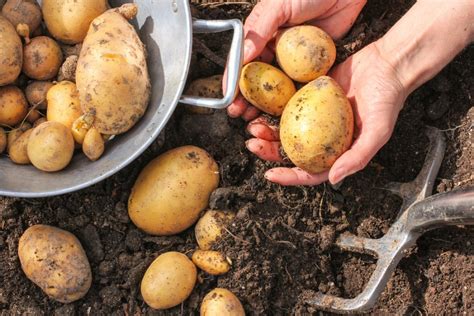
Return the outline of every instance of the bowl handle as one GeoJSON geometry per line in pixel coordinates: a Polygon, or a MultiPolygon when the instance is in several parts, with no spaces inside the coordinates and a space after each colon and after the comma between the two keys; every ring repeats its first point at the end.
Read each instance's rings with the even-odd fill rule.
{"type": "Polygon", "coordinates": [[[242,22],[237,19],[231,19],[229,20],[193,20],[193,30],[197,33],[210,33],[221,32],[233,29],[234,33],[228,59],[226,85],[227,89],[225,95],[222,99],[207,98],[183,95],[180,100],[181,103],[197,106],[218,109],[224,109],[232,103],[238,92],[238,86],[243,60],[243,29],[242,22]]]}

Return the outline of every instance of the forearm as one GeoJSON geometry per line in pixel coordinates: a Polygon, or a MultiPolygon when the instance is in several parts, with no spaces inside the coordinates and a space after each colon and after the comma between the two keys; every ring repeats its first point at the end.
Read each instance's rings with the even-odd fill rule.
{"type": "Polygon", "coordinates": [[[419,0],[398,23],[393,26],[386,35],[376,43],[381,53],[394,68],[402,85],[408,94],[433,77],[455,57],[460,51],[474,40],[474,2],[470,0],[457,0],[453,1],[437,0],[419,0]]]}

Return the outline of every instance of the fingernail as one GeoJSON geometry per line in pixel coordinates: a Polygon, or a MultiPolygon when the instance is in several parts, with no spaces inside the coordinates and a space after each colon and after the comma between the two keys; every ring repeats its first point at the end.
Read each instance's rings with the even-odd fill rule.
{"type": "Polygon", "coordinates": [[[344,168],[342,167],[340,167],[334,172],[333,181],[330,181],[334,184],[338,184],[339,183],[346,177],[344,168]]]}
{"type": "Polygon", "coordinates": [[[251,44],[246,40],[244,43],[244,57],[249,55],[251,51],[251,44]]]}

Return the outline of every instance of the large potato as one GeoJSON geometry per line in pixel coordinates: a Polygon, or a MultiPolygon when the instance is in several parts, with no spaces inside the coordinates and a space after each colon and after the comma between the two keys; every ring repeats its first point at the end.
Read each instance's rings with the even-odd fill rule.
{"type": "MultiPolygon", "coordinates": [[[[222,85],[223,75],[215,75],[210,77],[197,79],[192,82],[187,89],[185,93],[187,95],[193,96],[197,96],[209,98],[223,98],[223,92],[222,85]]],[[[210,114],[214,112],[214,109],[203,107],[193,106],[189,105],[185,105],[186,109],[190,112],[198,114],[210,114]]]]}
{"type": "Polygon", "coordinates": [[[224,231],[226,226],[232,221],[235,216],[232,212],[213,210],[208,210],[198,221],[195,226],[195,237],[200,249],[205,250],[210,250],[217,239],[221,236],[224,231]]]}
{"type": "Polygon", "coordinates": [[[116,135],[128,131],[143,115],[147,107],[150,98],[151,86],[146,61],[146,54],[145,49],[133,27],[124,16],[131,18],[136,14],[137,8],[135,4],[126,4],[120,8],[109,10],[95,19],[92,23],[84,42],[78,62],[76,74],[76,82],[80,97],[81,105],[84,113],[93,112],[97,115],[94,124],[101,134],[116,135]]]}
{"type": "Polygon", "coordinates": [[[239,83],[240,91],[246,100],[259,109],[271,115],[280,116],[287,103],[296,91],[294,84],[290,78],[281,71],[271,65],[261,62],[251,62],[243,67],[241,77],[239,83]]]}
{"type": "Polygon", "coordinates": [[[7,86],[3,87],[0,87],[0,125],[14,126],[20,123],[24,119],[27,114],[27,108],[28,110],[27,102],[23,93],[20,89],[14,86],[7,86]]]}
{"type": "Polygon", "coordinates": [[[280,66],[289,77],[296,81],[305,83],[327,74],[334,63],[336,58],[336,48],[334,43],[330,36],[322,30],[314,26],[308,25],[302,25],[289,28],[284,31],[277,37],[276,44],[276,57],[280,66]]]}
{"type": "Polygon", "coordinates": [[[354,127],[354,119],[351,105],[340,86],[330,77],[322,76],[306,85],[295,94],[286,107],[280,120],[280,136],[283,149],[293,163],[298,167],[310,173],[318,173],[330,168],[339,156],[343,154],[351,145],[354,127]]]}
{"type": "Polygon", "coordinates": [[[24,57],[23,68],[23,72],[30,78],[38,80],[48,80],[53,78],[57,75],[63,59],[62,52],[59,45],[52,39],[46,36],[39,36],[32,39],[29,43],[25,45],[23,53],[24,57]]]}
{"type": "Polygon", "coordinates": [[[42,18],[41,9],[36,0],[8,0],[5,4],[2,9],[2,14],[16,27],[20,24],[26,24],[28,27],[30,33],[32,33],[40,26],[42,18]]]}
{"type": "Polygon", "coordinates": [[[30,135],[33,130],[34,129],[29,129],[20,135],[13,143],[10,147],[9,150],[9,156],[12,161],[17,164],[23,165],[30,164],[30,160],[27,153],[27,147],[30,135]]]}
{"type": "Polygon", "coordinates": [[[151,307],[155,309],[165,309],[173,307],[185,301],[191,293],[196,282],[197,276],[197,270],[193,263],[189,260],[187,256],[178,252],[168,252],[161,255],[154,260],[145,273],[141,283],[141,293],[146,303],[151,307]]]}
{"type": "Polygon", "coordinates": [[[69,44],[74,44],[82,42],[86,35],[92,21],[108,9],[108,5],[106,0],[76,0],[72,1],[56,0],[43,0],[42,10],[44,19],[49,32],[59,41],[69,44]]]}
{"type": "Polygon", "coordinates": [[[25,92],[26,97],[28,101],[31,106],[44,111],[47,107],[47,93],[54,84],[48,81],[33,81],[26,87],[25,92]]]}
{"type": "Polygon", "coordinates": [[[75,120],[77,120],[82,114],[78,92],[74,83],[67,81],[62,81],[50,88],[47,94],[47,121],[55,121],[60,123],[69,128],[71,128],[75,120]]]}
{"type": "Polygon", "coordinates": [[[243,307],[241,303],[237,297],[233,293],[226,289],[222,288],[216,288],[207,294],[204,298],[201,306],[200,313],[201,316],[245,316],[245,312],[243,307]]]}
{"type": "Polygon", "coordinates": [[[68,165],[72,158],[74,150],[74,140],[70,130],[62,124],[57,122],[46,122],[36,127],[30,136],[27,148],[28,156],[35,167],[46,172],[52,172],[62,170],[68,165]]]}
{"type": "Polygon", "coordinates": [[[230,269],[230,264],[227,260],[225,256],[221,253],[217,251],[203,250],[196,250],[192,256],[192,260],[195,265],[202,270],[212,275],[221,275],[227,273],[230,269]]]}
{"type": "Polygon", "coordinates": [[[85,253],[79,241],[73,234],[58,228],[45,225],[36,225],[27,229],[19,240],[18,253],[22,269],[28,278],[37,285],[50,297],[62,303],[69,303],[77,300],[85,296],[91,286],[92,278],[90,265],[85,253]]]}
{"type": "Polygon", "coordinates": [[[23,46],[20,38],[12,24],[4,17],[0,13],[0,66],[0,86],[11,84],[17,79],[21,71],[23,62],[23,46]]]}
{"type": "Polygon", "coordinates": [[[194,146],[184,146],[168,151],[149,163],[140,174],[132,189],[128,205],[129,216],[136,226],[150,234],[157,235],[171,235],[179,233],[188,228],[197,221],[200,212],[208,205],[210,194],[217,188],[219,180],[218,166],[212,157],[204,150],[194,146]]]}

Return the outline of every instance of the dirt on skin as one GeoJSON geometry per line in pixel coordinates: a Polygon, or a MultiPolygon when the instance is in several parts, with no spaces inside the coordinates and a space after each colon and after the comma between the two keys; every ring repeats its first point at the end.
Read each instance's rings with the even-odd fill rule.
{"type": "MultiPolygon", "coordinates": [[[[401,114],[392,138],[365,170],[347,179],[338,191],[325,184],[315,187],[283,187],[264,181],[263,172],[274,165],[261,161],[245,149],[244,141],[249,137],[241,120],[228,118],[222,111],[209,115],[196,115],[179,108],[169,123],[164,134],[136,161],[116,175],[94,186],[76,193],[47,199],[28,199],[0,198],[0,315],[196,315],[204,295],[216,286],[228,288],[239,297],[249,315],[315,314],[315,310],[302,302],[302,298],[313,290],[345,297],[355,297],[363,288],[374,268],[374,259],[368,256],[339,251],[333,244],[337,236],[347,231],[366,237],[377,238],[383,235],[397,216],[401,201],[380,187],[391,181],[409,181],[415,177],[422,165],[428,142],[423,133],[426,124],[445,130],[448,146],[436,184],[435,193],[473,185],[473,139],[474,51],[471,45],[439,75],[410,96],[401,114]],[[197,247],[192,228],[179,235],[170,237],[155,237],[144,234],[131,223],[127,214],[127,201],[130,190],[139,172],[151,159],[171,148],[190,144],[200,146],[209,151],[219,164],[221,175],[220,188],[213,193],[210,203],[211,208],[233,210],[237,216],[218,246],[233,262],[232,270],[224,276],[215,277],[200,273],[199,283],[188,300],[183,304],[167,311],[154,311],[147,307],[139,293],[139,284],[146,268],[157,255],[167,251],[181,251],[189,255],[197,247]],[[18,239],[28,226],[39,223],[57,226],[75,234],[82,242],[92,266],[93,284],[86,298],[65,306],[48,298],[21,271],[17,253],[18,239]]],[[[474,228],[466,226],[439,229],[425,234],[399,264],[372,313],[377,314],[474,314],[474,228]]],[[[338,43],[339,61],[343,59],[384,34],[411,5],[413,1],[370,1],[348,36],[338,43]]],[[[250,11],[251,5],[227,5],[195,7],[194,16],[211,19],[228,18],[244,18],[250,11]]],[[[222,73],[223,68],[199,52],[195,52],[190,79],[222,73]]],[[[225,58],[231,34],[198,36],[218,57],[225,58]]]]}

